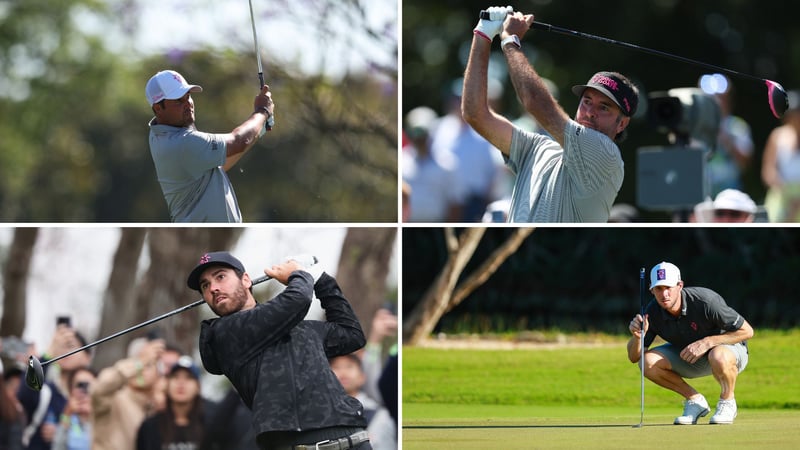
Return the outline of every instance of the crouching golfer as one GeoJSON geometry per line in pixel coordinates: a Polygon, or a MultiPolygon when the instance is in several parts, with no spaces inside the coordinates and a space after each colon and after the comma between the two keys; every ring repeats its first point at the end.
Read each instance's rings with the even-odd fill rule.
{"type": "Polygon", "coordinates": [[[734,392],[738,374],[746,367],[748,360],[747,340],[755,334],[750,324],[724,301],[720,295],[710,289],[699,287],[684,287],[678,267],[668,262],[662,262],[653,267],[650,274],[650,290],[656,299],[647,305],[644,319],[638,313],[628,325],[633,336],[626,345],[630,362],[639,362],[641,358],[640,329],[643,320],[645,333],[644,344],[646,349],[658,335],[668,343],[644,352],[644,375],[658,385],[676,392],[685,398],[683,414],[675,419],[674,424],[687,425],[696,424],[698,419],[709,413],[709,405],[703,396],[683,379],[713,375],[722,388],[714,415],[710,419],[711,424],[732,424],[737,414],[734,392]]]}
{"type": "Polygon", "coordinates": [[[253,425],[259,447],[263,449],[370,449],[362,405],[354,398],[347,395],[329,366],[328,358],[348,354],[364,346],[365,340],[360,324],[334,278],[314,267],[308,269],[293,259],[264,270],[266,274],[286,285],[286,289],[272,300],[262,304],[257,304],[251,292],[252,282],[241,262],[227,252],[214,252],[203,256],[188,278],[188,286],[200,292],[208,305],[219,317],[202,321],[199,343],[202,361],[207,371],[213,374],[224,374],[232,383],[245,403],[253,412],[253,425]],[[304,320],[315,292],[327,316],[327,322],[304,320]]]}

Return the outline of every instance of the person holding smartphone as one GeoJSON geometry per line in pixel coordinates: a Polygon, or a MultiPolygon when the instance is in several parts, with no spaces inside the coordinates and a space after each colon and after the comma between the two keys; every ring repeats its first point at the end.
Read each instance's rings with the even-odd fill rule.
{"type": "MultiPolygon", "coordinates": [[[[68,377],[75,371],[90,366],[92,356],[91,352],[79,352],[62,359],[57,364],[47,365],[46,381],[41,391],[36,391],[22,385],[17,392],[17,396],[25,411],[28,425],[23,432],[22,441],[25,448],[29,450],[50,450],[55,436],[59,416],[67,404],[70,393],[68,377]]],[[[40,361],[44,362],[56,355],[63,355],[87,344],[85,338],[71,326],[71,322],[67,316],[61,316],[56,319],[56,329],[51,343],[46,352],[39,357],[40,361]]]]}
{"type": "Polygon", "coordinates": [[[60,416],[52,446],[52,450],[91,450],[91,400],[89,392],[96,378],[95,372],[88,367],[77,369],[69,374],[69,397],[66,406],[60,416]]]}

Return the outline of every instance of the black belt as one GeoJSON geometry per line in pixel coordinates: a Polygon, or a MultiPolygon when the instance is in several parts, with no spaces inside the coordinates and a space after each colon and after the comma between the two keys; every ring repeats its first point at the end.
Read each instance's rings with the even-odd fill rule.
{"type": "Polygon", "coordinates": [[[353,448],[360,444],[369,440],[369,436],[367,431],[360,431],[348,436],[336,439],[331,439],[318,442],[314,444],[297,445],[293,446],[293,450],[345,450],[353,448]]]}

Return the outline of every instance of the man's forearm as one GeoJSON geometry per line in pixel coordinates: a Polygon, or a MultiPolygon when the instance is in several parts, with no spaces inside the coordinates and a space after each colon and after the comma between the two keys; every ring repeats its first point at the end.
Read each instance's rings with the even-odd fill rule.
{"type": "Polygon", "coordinates": [[[224,168],[227,172],[244,154],[248,150],[255,144],[267,119],[266,114],[258,112],[253,114],[244,122],[232,131],[230,135],[231,137],[226,144],[226,162],[224,168]]]}
{"type": "Polygon", "coordinates": [[[526,111],[532,115],[537,121],[555,140],[563,145],[563,132],[568,117],[554,99],[543,80],[529,63],[523,52],[514,45],[508,44],[503,47],[503,52],[507,60],[511,80],[515,90],[526,111]]]}
{"type": "Polygon", "coordinates": [[[743,327],[738,330],[731,332],[726,332],[718,335],[714,335],[706,337],[712,348],[721,345],[733,345],[744,341],[752,337],[752,329],[743,327]]]}
{"type": "Polygon", "coordinates": [[[641,350],[639,340],[636,336],[632,336],[629,340],[627,344],[627,349],[629,360],[633,363],[638,362],[641,358],[641,350]]]}
{"type": "Polygon", "coordinates": [[[485,38],[474,33],[470,53],[465,72],[462,96],[462,114],[465,120],[470,124],[480,120],[480,114],[488,111],[488,66],[489,56],[491,49],[491,42],[487,42],[485,38]]]}

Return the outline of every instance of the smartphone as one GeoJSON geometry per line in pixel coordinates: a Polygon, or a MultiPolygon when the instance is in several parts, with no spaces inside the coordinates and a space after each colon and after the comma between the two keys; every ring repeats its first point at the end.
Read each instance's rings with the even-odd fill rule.
{"type": "Polygon", "coordinates": [[[71,327],[71,320],[69,316],[58,316],[56,320],[56,322],[57,326],[62,325],[66,325],[67,327],[71,327]]]}

